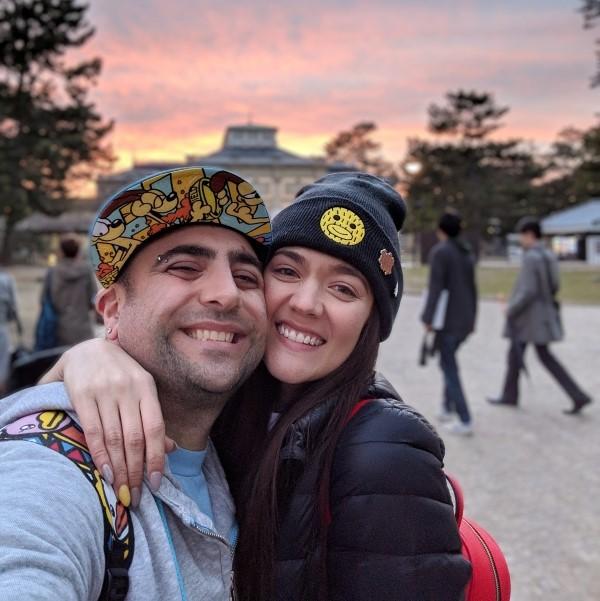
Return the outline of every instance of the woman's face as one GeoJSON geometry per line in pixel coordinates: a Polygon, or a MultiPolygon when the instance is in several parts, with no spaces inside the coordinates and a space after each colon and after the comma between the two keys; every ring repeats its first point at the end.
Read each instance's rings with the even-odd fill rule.
{"type": "Polygon", "coordinates": [[[370,314],[373,304],[373,296],[366,280],[359,271],[346,262],[326,254],[302,247],[286,247],[277,251],[266,268],[265,277],[265,292],[269,321],[265,362],[268,369],[275,378],[287,384],[298,384],[310,382],[324,377],[340,366],[348,357],[356,345],[361,332],[370,314]]]}

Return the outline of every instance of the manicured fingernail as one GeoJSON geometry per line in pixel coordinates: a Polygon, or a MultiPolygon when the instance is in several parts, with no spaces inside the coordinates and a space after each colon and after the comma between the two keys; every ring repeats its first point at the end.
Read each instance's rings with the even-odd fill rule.
{"type": "Polygon", "coordinates": [[[136,508],[138,507],[140,503],[141,497],[140,489],[138,487],[134,487],[131,491],[131,501],[132,507],[136,508]]]}
{"type": "Polygon", "coordinates": [[[160,472],[154,471],[156,472],[152,472],[149,476],[149,479],[150,487],[153,492],[157,492],[159,490],[161,483],[162,478],[162,474],[160,472]]]}
{"type": "Polygon", "coordinates": [[[114,476],[111,468],[108,464],[104,464],[101,469],[103,476],[104,480],[110,485],[112,485],[114,481],[114,476]]]}
{"type": "Polygon", "coordinates": [[[119,489],[118,496],[120,501],[125,507],[129,507],[131,501],[131,497],[128,485],[122,484],[119,489]]]}

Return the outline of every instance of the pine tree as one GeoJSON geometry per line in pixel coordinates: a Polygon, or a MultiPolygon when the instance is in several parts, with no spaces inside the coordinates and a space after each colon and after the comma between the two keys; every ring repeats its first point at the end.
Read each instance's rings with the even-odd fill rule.
{"type": "Polygon", "coordinates": [[[461,90],[446,94],[446,104],[429,106],[429,131],[435,135],[436,140],[409,139],[408,162],[416,162],[420,167],[418,173],[408,178],[407,195],[411,206],[409,226],[416,231],[433,229],[440,214],[447,208],[453,208],[461,213],[473,240],[477,245],[481,236],[493,235],[510,229],[522,214],[535,214],[532,192],[534,181],[543,175],[543,168],[520,140],[512,139],[504,140],[490,139],[490,135],[501,127],[501,119],[510,109],[496,105],[492,94],[461,90]]]}
{"type": "Polygon", "coordinates": [[[10,233],[17,221],[34,210],[50,214],[57,213],[66,198],[71,184],[81,178],[86,178],[109,165],[112,157],[104,140],[113,123],[104,121],[88,97],[90,87],[94,85],[101,69],[101,59],[93,58],[69,65],[64,57],[69,50],[80,48],[93,36],[94,30],[84,19],[88,6],[73,0],[0,0],[0,207],[5,218],[6,233],[1,254],[4,261],[10,257],[10,233]]]}

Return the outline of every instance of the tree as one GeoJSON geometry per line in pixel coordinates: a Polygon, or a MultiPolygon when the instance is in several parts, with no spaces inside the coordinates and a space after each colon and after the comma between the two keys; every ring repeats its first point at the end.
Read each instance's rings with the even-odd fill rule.
{"type": "MultiPolygon", "coordinates": [[[[582,6],[580,10],[582,12],[584,20],[584,28],[588,29],[593,28],[597,21],[600,21],[600,0],[582,0],[582,6]]],[[[592,87],[600,86],[600,37],[596,41],[597,48],[596,53],[597,64],[596,73],[592,78],[591,83],[592,87]]]]}
{"type": "Polygon", "coordinates": [[[429,130],[435,134],[448,135],[465,143],[480,141],[496,130],[501,127],[500,119],[509,111],[508,107],[497,107],[491,94],[460,90],[456,92],[450,92],[446,94],[447,105],[443,106],[433,104],[428,108],[429,118],[429,130]]]}
{"type": "Polygon", "coordinates": [[[66,51],[82,47],[94,33],[94,29],[84,20],[87,7],[76,0],[0,0],[0,202],[6,222],[6,233],[1,253],[4,260],[10,256],[10,232],[17,221],[35,209],[51,215],[59,211],[73,182],[107,167],[112,159],[111,153],[103,140],[112,127],[112,122],[104,122],[94,106],[86,96],[101,71],[101,60],[94,58],[68,66],[65,60],[66,51]]]}
{"type": "Polygon", "coordinates": [[[575,203],[581,202],[593,197],[600,197],[600,123],[585,130],[570,127],[563,130],[554,144],[548,160],[548,178],[540,188],[541,201],[548,205],[549,210],[558,210],[575,203]]]}
{"type": "Polygon", "coordinates": [[[372,134],[378,128],[374,122],[360,122],[347,131],[342,131],[325,145],[326,160],[331,164],[340,163],[364,171],[388,178],[394,182],[397,178],[392,164],[381,157],[378,153],[382,145],[371,138],[372,134]]]}
{"type": "Polygon", "coordinates": [[[418,172],[408,177],[407,198],[413,209],[410,224],[414,230],[433,229],[438,217],[445,208],[452,207],[461,213],[474,241],[488,234],[492,223],[494,234],[510,229],[522,214],[535,213],[532,198],[533,183],[543,175],[543,168],[520,140],[490,140],[489,136],[501,126],[500,119],[508,113],[508,107],[498,106],[491,94],[459,90],[446,94],[446,104],[441,106],[434,104],[429,107],[429,129],[437,138],[433,140],[409,139],[408,160],[421,166],[418,172]],[[442,136],[450,138],[445,143],[437,140],[442,136]]]}

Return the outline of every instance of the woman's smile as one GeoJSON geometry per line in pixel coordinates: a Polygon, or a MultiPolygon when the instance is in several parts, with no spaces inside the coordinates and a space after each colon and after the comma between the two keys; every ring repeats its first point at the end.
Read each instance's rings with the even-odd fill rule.
{"type": "Polygon", "coordinates": [[[300,344],[305,346],[318,347],[322,346],[326,342],[323,338],[316,334],[305,330],[304,328],[300,328],[284,322],[280,322],[276,324],[277,330],[282,337],[292,342],[300,344]]]}

